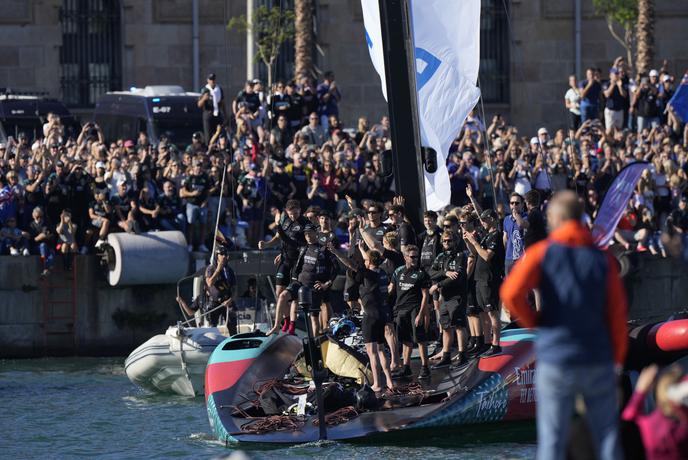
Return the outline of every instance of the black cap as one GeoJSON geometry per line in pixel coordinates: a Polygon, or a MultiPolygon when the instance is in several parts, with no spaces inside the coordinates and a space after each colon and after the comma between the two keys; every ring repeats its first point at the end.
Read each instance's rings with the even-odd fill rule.
{"type": "Polygon", "coordinates": [[[316,227],[311,223],[306,223],[303,228],[304,233],[307,232],[316,232],[316,227]]]}
{"type": "Polygon", "coordinates": [[[214,73],[209,73],[207,77],[208,80],[216,80],[216,74],[214,73]]]}
{"type": "Polygon", "coordinates": [[[193,133],[192,138],[195,139],[201,139],[202,135],[203,134],[199,131],[197,131],[193,133]]]}

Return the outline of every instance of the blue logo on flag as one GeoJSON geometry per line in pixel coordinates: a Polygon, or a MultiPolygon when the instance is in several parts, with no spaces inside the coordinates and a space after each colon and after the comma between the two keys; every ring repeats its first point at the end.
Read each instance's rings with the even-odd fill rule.
{"type": "MultiPolygon", "coordinates": [[[[417,91],[419,92],[432,77],[436,72],[442,61],[426,50],[422,48],[416,47],[415,50],[415,55],[416,61],[422,61],[423,64],[425,64],[421,71],[416,71],[416,79],[417,91]]],[[[418,62],[416,66],[418,70],[418,62]]]]}
{"type": "Polygon", "coordinates": [[[365,36],[368,47],[372,49],[373,45],[373,43],[366,29],[365,31],[365,36]]]}

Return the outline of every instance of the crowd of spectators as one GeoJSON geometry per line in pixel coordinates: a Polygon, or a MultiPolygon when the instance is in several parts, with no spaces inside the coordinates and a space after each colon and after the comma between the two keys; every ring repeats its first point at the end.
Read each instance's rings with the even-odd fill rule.
{"type": "MultiPolygon", "coordinates": [[[[391,178],[383,175],[381,153],[391,147],[389,118],[385,117],[374,123],[361,116],[355,128],[342,126],[337,105],[343,96],[331,71],[317,84],[309,78],[286,82],[278,81],[268,90],[257,80],[249,81],[225,109],[204,99],[217,122],[194,134],[189,145],[182,150],[163,137],[154,146],[143,131],[136,139],[105,139],[99,125],[87,122],[76,139],[67,137],[59,117],[50,114],[39,139],[29,139],[24,133],[0,146],[0,254],[20,255],[39,254],[48,262],[56,252],[87,254],[111,232],[135,232],[176,229],[185,232],[190,250],[208,251],[216,221],[238,247],[257,247],[257,242],[274,234],[274,216],[289,199],[299,200],[309,216],[325,210],[333,219],[335,234],[346,243],[349,206],[347,196],[360,206],[364,199],[390,205],[394,192],[391,178]],[[221,184],[226,165],[225,187],[221,184]]],[[[508,212],[509,197],[514,191],[523,197],[534,188],[544,200],[553,192],[567,188],[575,190],[584,202],[588,221],[595,218],[609,183],[624,165],[640,159],[649,163],[616,233],[616,242],[628,249],[650,250],[654,254],[666,254],[658,232],[684,233],[688,224],[686,205],[688,126],[675,116],[667,103],[677,86],[676,79],[665,67],[632,79],[622,58],[614,63],[606,80],[599,69],[588,69],[580,85],[572,75],[564,98],[570,121],[567,128],[542,127],[530,138],[497,114],[488,122],[471,113],[451,148],[448,164],[452,190],[450,210],[470,203],[469,190],[482,208],[494,208],[502,220],[508,212]]]]}

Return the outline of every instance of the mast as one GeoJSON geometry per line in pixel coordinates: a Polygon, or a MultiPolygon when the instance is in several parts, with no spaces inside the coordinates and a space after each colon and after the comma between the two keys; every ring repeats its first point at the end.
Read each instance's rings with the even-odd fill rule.
{"type": "Polygon", "coordinates": [[[423,216],[426,207],[423,164],[420,153],[420,134],[419,130],[413,38],[411,31],[410,0],[379,0],[386,80],[388,107],[391,126],[395,189],[397,194],[405,197],[407,214],[415,228],[422,228],[423,216]]]}

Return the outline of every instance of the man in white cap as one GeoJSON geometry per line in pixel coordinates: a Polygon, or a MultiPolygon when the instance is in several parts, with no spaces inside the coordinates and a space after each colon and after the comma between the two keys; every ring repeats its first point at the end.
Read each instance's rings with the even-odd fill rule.
{"type": "Polygon", "coordinates": [[[652,69],[649,73],[650,81],[650,85],[655,86],[653,87],[658,88],[660,82],[659,79],[659,73],[656,69],[652,69]]]}

